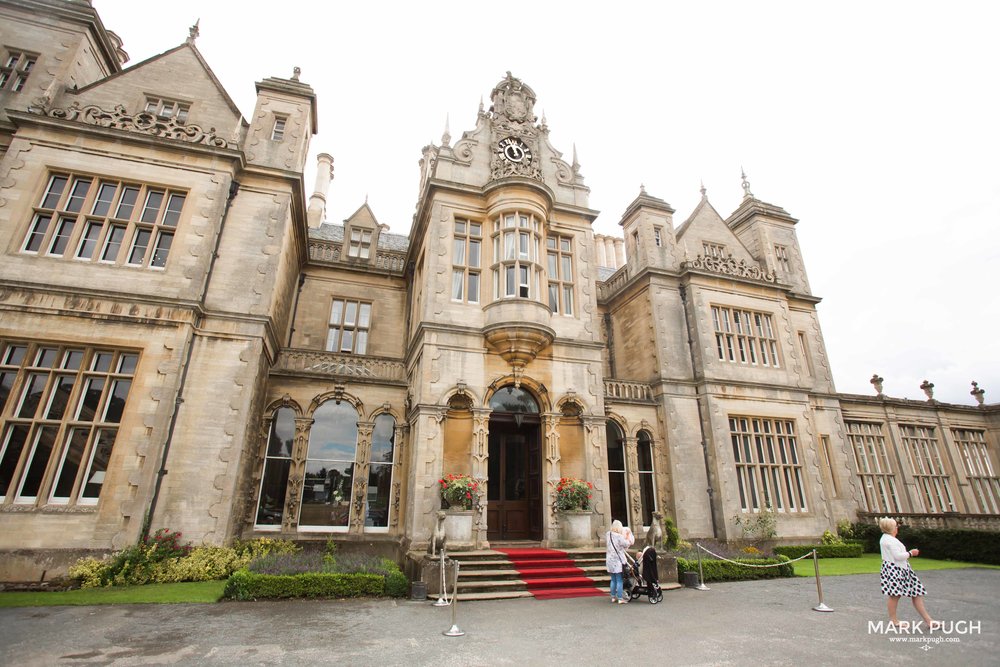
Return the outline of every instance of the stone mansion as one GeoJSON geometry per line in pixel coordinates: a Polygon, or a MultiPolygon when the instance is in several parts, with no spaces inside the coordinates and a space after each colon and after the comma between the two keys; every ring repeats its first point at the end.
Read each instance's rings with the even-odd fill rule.
{"type": "Polygon", "coordinates": [[[888,513],[925,525],[999,527],[1000,403],[944,404],[888,397],[877,380],[872,396],[837,394],[792,215],[750,193],[725,217],[706,198],[680,219],[665,200],[641,190],[621,217],[621,239],[595,234],[581,167],[551,144],[531,86],[508,73],[493,88],[472,129],[423,148],[416,210],[408,236],[390,233],[366,203],[340,225],[324,220],[333,157],[320,153],[316,182],[307,186],[303,176],[318,118],[318,99],[299,75],[258,80],[255,109],[245,119],[196,47],[196,32],[175,48],[128,67],[123,44],[86,0],[0,0],[0,580],[51,577],[80,555],[133,545],[148,530],[167,527],[200,544],[261,536],[338,542],[396,557],[426,545],[441,503],[438,479],[451,472],[480,480],[469,548],[515,542],[556,544],[560,518],[553,506],[554,487],[563,476],[594,484],[593,544],[614,518],[640,532],[658,511],[674,520],[685,539],[741,537],[734,517],[772,507],[781,539],[811,541],[838,522],[888,513]]]}

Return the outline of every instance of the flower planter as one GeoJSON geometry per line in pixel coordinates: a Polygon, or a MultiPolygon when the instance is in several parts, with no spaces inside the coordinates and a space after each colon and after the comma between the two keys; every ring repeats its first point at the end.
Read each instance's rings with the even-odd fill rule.
{"type": "Polygon", "coordinates": [[[593,542],[592,520],[593,512],[589,510],[557,511],[558,522],[558,539],[560,546],[590,546],[593,542]]]}
{"type": "Polygon", "coordinates": [[[447,550],[454,550],[459,547],[467,547],[472,545],[473,541],[473,524],[474,510],[447,509],[444,526],[447,537],[447,550]]]}

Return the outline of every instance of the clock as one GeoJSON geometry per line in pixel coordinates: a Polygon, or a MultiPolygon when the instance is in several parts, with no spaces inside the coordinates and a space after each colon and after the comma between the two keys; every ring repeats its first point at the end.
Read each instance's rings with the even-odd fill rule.
{"type": "Polygon", "coordinates": [[[530,149],[522,140],[513,137],[509,137],[501,140],[498,144],[497,151],[500,156],[511,163],[524,164],[530,163],[532,156],[530,149]]]}

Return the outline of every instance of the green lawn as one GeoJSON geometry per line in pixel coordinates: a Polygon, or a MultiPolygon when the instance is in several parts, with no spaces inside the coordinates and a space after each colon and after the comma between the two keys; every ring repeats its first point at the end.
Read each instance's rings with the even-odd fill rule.
{"type": "MultiPolygon", "coordinates": [[[[874,573],[880,573],[882,559],[880,554],[867,553],[858,558],[837,558],[819,559],[820,576],[829,576],[874,573]]],[[[918,557],[911,560],[911,564],[914,570],[918,572],[928,570],[953,569],[976,567],[1000,569],[1000,566],[954,561],[938,560],[918,557]]],[[[815,569],[811,557],[793,564],[796,576],[810,577],[815,575],[815,569]]]]}
{"type": "Polygon", "coordinates": [[[72,605],[128,604],[147,603],[215,603],[221,598],[226,582],[220,581],[174,583],[137,586],[79,589],[60,592],[0,592],[0,607],[72,605]]]}

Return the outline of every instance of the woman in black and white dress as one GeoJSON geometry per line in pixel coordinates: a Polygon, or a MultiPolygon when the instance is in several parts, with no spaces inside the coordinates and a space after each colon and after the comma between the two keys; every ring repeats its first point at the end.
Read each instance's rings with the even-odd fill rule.
{"type": "Polygon", "coordinates": [[[896,537],[898,530],[897,522],[893,518],[886,517],[879,519],[879,526],[883,533],[880,544],[882,558],[881,575],[881,592],[888,597],[888,612],[891,624],[897,625],[897,607],[901,597],[910,597],[917,612],[927,624],[928,629],[935,629],[937,622],[933,621],[927,612],[923,600],[926,590],[909,564],[909,558],[919,556],[919,549],[908,550],[896,537]]]}

